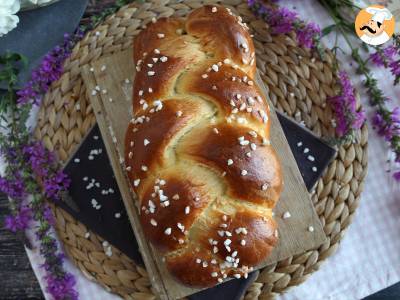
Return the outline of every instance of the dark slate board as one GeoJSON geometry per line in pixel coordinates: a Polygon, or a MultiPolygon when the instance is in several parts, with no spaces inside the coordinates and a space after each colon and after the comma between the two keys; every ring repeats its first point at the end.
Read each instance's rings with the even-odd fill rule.
{"type": "Polygon", "coordinates": [[[132,229],[115,179],[113,173],[98,126],[95,125],[65,168],[66,175],[67,173],[72,181],[68,194],[69,197],[63,197],[66,203],[61,202],[60,205],[67,211],[93,231],[104,238],[138,263],[143,264],[141,256],[138,251],[138,246],[132,229]],[[93,179],[100,183],[100,188],[95,185],[91,188],[87,189],[93,179]],[[89,161],[89,157],[92,150],[102,151],[101,153],[92,155],[94,159],[89,161]],[[92,204],[92,198],[102,207],[97,211],[92,204]],[[119,218],[115,218],[115,214],[120,214],[119,218]],[[101,194],[107,189],[108,194],[101,194]],[[110,188],[114,192],[108,192],[110,188]],[[75,160],[80,159],[79,163],[75,160]]]}
{"type": "MultiPolygon", "coordinates": [[[[128,218],[125,212],[123,201],[119,192],[98,126],[96,124],[64,169],[72,181],[68,195],[63,196],[64,201],[59,203],[60,206],[88,227],[91,231],[95,232],[135,261],[143,266],[143,262],[128,218]],[[111,189],[111,193],[103,194],[111,189]],[[93,208],[100,205],[99,209],[93,208]],[[120,214],[118,219],[115,214],[120,214]],[[92,204],[92,199],[96,200],[92,204]]],[[[279,118],[308,190],[312,188],[334,156],[335,150],[303,127],[278,113],[279,118]],[[307,159],[307,155],[312,155],[316,158],[313,162],[307,159]],[[304,153],[304,148],[310,148],[309,153],[304,153]],[[316,172],[311,171],[313,166],[317,168],[316,172]],[[300,141],[303,146],[297,146],[300,141]]],[[[195,300],[208,299],[240,299],[247,288],[256,277],[256,270],[246,279],[235,279],[193,295],[189,297],[195,300]]]]}
{"type": "Polygon", "coordinates": [[[308,190],[310,191],[314,185],[322,175],[323,172],[335,155],[336,150],[330,146],[324,141],[316,137],[311,131],[292,120],[286,117],[282,114],[278,113],[278,117],[283,129],[302,176],[308,190]],[[311,161],[307,158],[310,154],[316,161],[311,161]],[[316,167],[316,171],[313,171],[312,167],[316,167]],[[305,153],[307,148],[310,152],[305,153]]]}
{"type": "MultiPolygon", "coordinates": [[[[28,58],[29,63],[29,67],[20,73],[20,83],[26,82],[29,78],[32,70],[40,63],[42,57],[50,50],[62,42],[64,33],[72,33],[77,27],[86,7],[88,0],[62,0],[54,4],[44,7],[32,10],[20,12],[18,14],[20,20],[18,26],[0,39],[0,55],[9,52],[16,52],[22,54],[28,58]]],[[[5,86],[0,86],[1,89],[5,86]]]]}
{"type": "Polygon", "coordinates": [[[192,295],[187,298],[194,300],[237,300],[242,299],[246,291],[251,284],[253,282],[257,279],[259,272],[258,270],[249,274],[248,279],[234,279],[208,289],[202,291],[192,295]]]}

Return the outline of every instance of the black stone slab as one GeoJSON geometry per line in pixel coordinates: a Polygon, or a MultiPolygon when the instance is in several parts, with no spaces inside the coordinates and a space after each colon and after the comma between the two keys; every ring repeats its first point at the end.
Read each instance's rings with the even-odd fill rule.
{"type": "Polygon", "coordinates": [[[310,131],[282,114],[278,113],[278,118],[281,124],[301,174],[308,190],[310,191],[315,184],[322,175],[322,174],[335,155],[336,150],[325,142],[317,137],[310,131]],[[315,161],[311,161],[312,157],[315,161]],[[316,169],[312,170],[314,166],[316,169]]]}
{"type": "Polygon", "coordinates": [[[68,195],[70,197],[63,197],[64,202],[60,202],[59,205],[84,224],[91,230],[98,234],[138,263],[143,264],[141,256],[138,251],[138,246],[127,215],[125,209],[113,172],[98,126],[96,125],[90,132],[64,170],[72,180],[68,195]],[[98,209],[93,207],[92,198],[102,207],[98,209]],[[98,188],[95,184],[90,188],[92,179],[101,184],[98,188]],[[98,154],[90,154],[92,150],[102,151],[98,154]],[[103,195],[102,191],[110,189],[113,191],[103,195]],[[93,160],[89,160],[89,156],[93,156],[93,160]],[[118,219],[115,214],[121,214],[118,219]]]}

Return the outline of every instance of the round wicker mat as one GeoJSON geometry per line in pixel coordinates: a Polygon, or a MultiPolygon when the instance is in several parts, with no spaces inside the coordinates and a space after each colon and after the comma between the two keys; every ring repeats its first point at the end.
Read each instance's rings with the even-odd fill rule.
{"type": "MultiPolygon", "coordinates": [[[[243,18],[253,32],[257,55],[257,65],[269,91],[269,96],[276,108],[299,121],[303,120],[306,126],[319,136],[326,138],[333,137],[334,131],[332,124],[332,112],[326,102],[327,97],[335,95],[338,91],[335,75],[332,70],[333,57],[327,52],[322,62],[307,50],[298,47],[294,33],[289,35],[271,36],[264,22],[255,18],[249,10],[246,3],[239,0],[209,1],[184,0],[155,0],[144,3],[135,3],[124,7],[86,35],[75,47],[71,57],[65,62],[64,73],[60,80],[54,83],[44,98],[39,114],[35,137],[42,140],[49,149],[56,150],[61,161],[66,161],[96,120],[86,96],[86,91],[80,75],[81,68],[86,64],[96,60],[101,56],[117,52],[131,46],[133,37],[140,31],[142,25],[147,23],[154,17],[177,15],[184,16],[191,10],[206,3],[216,3],[228,6],[243,18]]],[[[346,228],[350,224],[359,202],[367,167],[367,126],[365,125],[357,134],[357,143],[340,146],[336,157],[320,180],[312,194],[312,200],[329,239],[317,249],[300,254],[278,262],[261,270],[259,276],[246,293],[245,299],[269,298],[305,281],[311,273],[318,269],[322,261],[334,253],[337,248],[346,228]]],[[[111,257],[105,255],[101,238],[92,233],[88,239],[84,238],[87,231],[85,226],[74,219],[60,208],[53,208],[57,220],[56,228],[68,255],[86,276],[127,299],[155,299],[146,271],[115,248],[111,257]]]]}

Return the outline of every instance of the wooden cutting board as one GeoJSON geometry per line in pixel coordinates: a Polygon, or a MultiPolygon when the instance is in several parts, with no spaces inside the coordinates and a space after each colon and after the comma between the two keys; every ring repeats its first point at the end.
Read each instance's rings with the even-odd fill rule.
{"type": "MultiPolygon", "coordinates": [[[[87,94],[92,104],[121,193],[151,281],[161,299],[175,299],[187,296],[201,290],[187,287],[174,280],[167,270],[158,252],[147,240],[142,230],[136,206],[136,197],[130,187],[123,161],[125,132],[131,118],[132,94],[132,84],[135,74],[132,52],[131,48],[117,54],[101,58],[91,65],[85,67],[82,74],[87,90],[87,94]],[[97,93],[91,93],[97,88],[97,93]]],[[[279,243],[266,261],[256,269],[263,267],[269,264],[319,246],[325,241],[326,236],[315,211],[305,185],[276,114],[271,105],[271,142],[281,160],[284,178],[284,189],[280,199],[274,211],[279,227],[279,243]],[[286,211],[290,211],[291,217],[286,220],[281,217],[286,211]],[[313,231],[308,230],[312,225],[313,231]]],[[[266,89],[258,74],[256,80],[265,95],[267,95],[266,89]]]]}

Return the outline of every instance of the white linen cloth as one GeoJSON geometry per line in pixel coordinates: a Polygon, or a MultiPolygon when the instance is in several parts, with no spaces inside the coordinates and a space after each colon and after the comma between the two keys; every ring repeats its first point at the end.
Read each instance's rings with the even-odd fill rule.
{"type": "MultiPolygon", "coordinates": [[[[304,299],[325,299],[346,300],[359,299],[400,281],[400,192],[399,188],[386,172],[387,166],[386,162],[388,150],[382,139],[369,127],[369,172],[365,183],[365,187],[360,204],[353,222],[347,231],[337,252],[323,263],[319,271],[315,272],[305,283],[292,289],[279,298],[283,300],[304,299]]],[[[101,286],[86,279],[80,271],[69,262],[66,262],[66,268],[75,275],[80,299],[89,300],[115,300],[120,298],[104,290],[101,286]]],[[[281,4],[291,8],[296,5],[296,10],[304,19],[316,22],[322,28],[333,23],[320,4],[314,0],[303,1],[282,1],[281,4]]],[[[379,80],[379,85],[392,100],[394,105],[400,105],[400,87],[392,88],[392,78],[389,72],[382,69],[374,68],[374,74],[379,80]]],[[[42,262],[37,252],[27,250],[33,268],[43,289],[46,285],[42,280],[42,270],[38,267],[42,262]]],[[[361,93],[364,106],[368,113],[368,122],[370,125],[371,116],[366,97],[361,86],[361,77],[349,71],[354,84],[361,93]]],[[[348,71],[352,68],[349,64],[350,59],[342,58],[342,67],[348,71]]],[[[331,46],[335,35],[324,39],[326,45],[331,46]]],[[[339,45],[347,49],[343,40],[339,38],[339,45]]]]}

